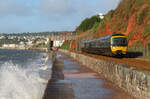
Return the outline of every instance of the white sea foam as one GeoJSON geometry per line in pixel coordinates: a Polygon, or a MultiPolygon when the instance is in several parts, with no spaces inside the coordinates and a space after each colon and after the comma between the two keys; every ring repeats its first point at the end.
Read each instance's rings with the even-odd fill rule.
{"type": "Polygon", "coordinates": [[[44,60],[43,61],[45,62],[43,62],[40,60],[42,64],[41,65],[39,64],[39,60],[36,62],[35,61],[28,64],[27,68],[24,68],[10,61],[6,62],[1,66],[0,71],[0,99],[42,99],[43,94],[46,87],[46,85],[51,76],[51,65],[49,60],[48,57],[44,60]],[[44,65],[44,69],[40,70],[44,65]],[[38,66],[36,64],[38,61],[38,66]],[[47,75],[48,74],[50,75],[47,75]],[[46,76],[43,76],[44,75],[46,76]],[[40,68],[39,67],[40,66],[40,68]]]}
{"type": "Polygon", "coordinates": [[[46,65],[45,66],[38,68],[42,70],[47,70],[48,68],[46,65]]]}

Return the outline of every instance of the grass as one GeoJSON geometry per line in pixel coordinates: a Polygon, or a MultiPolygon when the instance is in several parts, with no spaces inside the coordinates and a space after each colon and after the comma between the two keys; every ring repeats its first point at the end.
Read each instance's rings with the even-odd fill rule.
{"type": "Polygon", "coordinates": [[[128,50],[130,52],[143,52],[143,47],[129,47],[128,50]]]}
{"type": "Polygon", "coordinates": [[[133,43],[132,46],[128,47],[128,51],[135,52],[143,52],[144,51],[144,47],[142,41],[139,40],[139,41],[133,43]]]}
{"type": "Polygon", "coordinates": [[[150,60],[150,56],[142,56],[138,57],[138,58],[146,60],[150,60]]]}
{"type": "MultiPolygon", "coordinates": [[[[143,53],[144,48],[142,47],[129,47],[128,50],[128,52],[134,52],[143,53]]],[[[142,55],[144,56],[139,56],[136,58],[140,59],[145,60],[150,60],[150,56],[146,56],[142,55]]]]}
{"type": "Polygon", "coordinates": [[[68,50],[70,46],[70,42],[67,42],[61,46],[60,49],[64,49],[68,50]]]}

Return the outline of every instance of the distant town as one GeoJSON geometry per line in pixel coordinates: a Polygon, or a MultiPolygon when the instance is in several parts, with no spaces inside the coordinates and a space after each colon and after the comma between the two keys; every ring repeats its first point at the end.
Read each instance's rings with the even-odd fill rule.
{"type": "MultiPolygon", "coordinates": [[[[44,48],[47,46],[48,46],[49,39],[48,37],[52,35],[57,35],[62,34],[69,33],[71,32],[66,32],[67,31],[63,32],[47,32],[31,33],[23,33],[7,34],[0,34],[0,48],[3,49],[29,49],[44,48]]],[[[63,41],[55,41],[54,44],[55,47],[58,47],[62,45],[63,43],[63,41]]]]}

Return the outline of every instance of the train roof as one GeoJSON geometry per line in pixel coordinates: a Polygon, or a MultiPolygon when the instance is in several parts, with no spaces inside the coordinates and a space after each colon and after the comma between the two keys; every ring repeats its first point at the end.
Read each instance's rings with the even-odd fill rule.
{"type": "Polygon", "coordinates": [[[109,39],[113,36],[125,36],[125,35],[120,33],[116,33],[114,34],[102,37],[95,39],[87,40],[83,42],[90,42],[100,40],[109,39]]]}
{"type": "Polygon", "coordinates": [[[101,37],[96,39],[87,40],[83,42],[90,42],[100,40],[104,39],[108,39],[112,36],[108,35],[110,36],[101,37]]]}
{"type": "Polygon", "coordinates": [[[110,35],[112,36],[126,36],[124,34],[120,33],[116,33],[114,34],[110,35]]]}

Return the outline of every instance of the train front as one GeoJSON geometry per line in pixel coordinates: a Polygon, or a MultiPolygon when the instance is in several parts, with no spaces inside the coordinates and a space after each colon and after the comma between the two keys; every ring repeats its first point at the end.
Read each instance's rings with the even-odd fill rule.
{"type": "Polygon", "coordinates": [[[127,40],[126,36],[112,36],[111,39],[111,50],[114,55],[126,55],[127,49],[128,43],[127,45],[127,40]]]}

